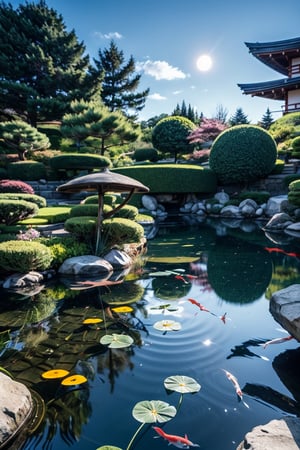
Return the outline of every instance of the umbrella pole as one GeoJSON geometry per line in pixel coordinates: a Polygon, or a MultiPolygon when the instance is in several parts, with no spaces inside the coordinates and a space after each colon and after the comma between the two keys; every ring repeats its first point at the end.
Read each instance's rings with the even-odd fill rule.
{"type": "Polygon", "coordinates": [[[95,252],[96,256],[99,256],[99,253],[101,241],[101,228],[103,216],[103,200],[104,202],[103,194],[100,188],[98,190],[98,213],[97,222],[96,243],[95,252]]]}

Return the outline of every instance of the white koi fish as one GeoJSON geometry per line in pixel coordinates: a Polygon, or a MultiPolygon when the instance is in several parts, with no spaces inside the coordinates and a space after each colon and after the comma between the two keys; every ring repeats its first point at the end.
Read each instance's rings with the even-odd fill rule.
{"type": "Polygon", "coordinates": [[[236,377],[225,369],[222,369],[225,373],[229,381],[231,381],[235,389],[236,393],[239,398],[248,409],[249,407],[249,406],[243,399],[243,394],[238,381],[236,377]]]}

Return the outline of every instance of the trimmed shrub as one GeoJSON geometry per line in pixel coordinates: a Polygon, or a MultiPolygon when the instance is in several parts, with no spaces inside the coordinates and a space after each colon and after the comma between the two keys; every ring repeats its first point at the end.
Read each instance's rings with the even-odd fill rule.
{"type": "Polygon", "coordinates": [[[105,168],[110,167],[111,163],[110,159],[104,156],[97,155],[91,154],[82,154],[75,153],[71,154],[62,154],[54,157],[49,160],[50,165],[53,169],[58,170],[66,170],[70,169],[85,170],[92,170],[95,168],[105,168]]]}
{"type": "Polygon", "coordinates": [[[39,209],[37,205],[33,203],[22,200],[0,200],[0,223],[4,223],[6,225],[11,225],[16,223],[21,220],[26,218],[37,214],[39,209]]]}
{"type": "Polygon", "coordinates": [[[3,179],[4,180],[0,180],[0,193],[19,193],[34,194],[34,191],[32,187],[28,184],[22,181],[15,180],[3,179]]]}
{"type": "Polygon", "coordinates": [[[55,206],[51,207],[47,207],[41,208],[38,212],[38,214],[33,218],[36,219],[43,220],[43,219],[47,220],[47,222],[52,224],[57,223],[63,222],[69,218],[69,216],[71,208],[70,206],[55,206]]]}
{"type": "Polygon", "coordinates": [[[0,243],[0,267],[4,270],[9,271],[26,273],[32,270],[45,270],[50,267],[53,258],[50,249],[40,243],[33,241],[12,240],[10,241],[0,243]]]}
{"type": "MultiPolygon", "coordinates": [[[[120,194],[104,194],[104,196],[103,201],[104,199],[104,204],[108,205],[113,206],[118,202],[121,197],[120,194]]],[[[92,195],[85,198],[82,203],[85,204],[98,204],[98,195],[92,195]]]]}
{"type": "Polygon", "coordinates": [[[64,224],[65,230],[73,234],[78,237],[78,239],[82,240],[86,242],[93,242],[96,233],[97,217],[93,216],[82,216],[78,217],[72,217],[66,220],[64,224]]]}
{"type": "Polygon", "coordinates": [[[138,162],[144,161],[148,161],[155,162],[159,160],[159,155],[158,151],[154,148],[141,148],[135,150],[132,158],[136,160],[138,162]]]}
{"type": "Polygon", "coordinates": [[[111,218],[103,221],[103,235],[105,236],[107,248],[116,245],[120,245],[121,246],[126,243],[135,243],[140,242],[144,235],[144,230],[143,226],[129,219],[123,218],[111,218]]]}
{"type": "Polygon", "coordinates": [[[35,161],[31,161],[25,160],[27,161],[21,161],[10,163],[8,164],[7,169],[8,176],[13,179],[18,179],[28,181],[33,180],[31,181],[42,179],[46,177],[46,169],[43,163],[35,161]]]}
{"type": "MultiPolygon", "coordinates": [[[[98,204],[92,203],[90,204],[85,204],[77,205],[71,208],[70,213],[70,217],[90,216],[94,216],[97,217],[98,215],[98,204]]],[[[103,210],[104,216],[113,209],[110,205],[105,205],[104,203],[103,210]]]]}
{"type": "Polygon", "coordinates": [[[283,160],[279,159],[277,159],[275,165],[272,170],[271,173],[272,174],[281,174],[283,171],[285,164],[285,162],[283,160]]]}
{"type": "Polygon", "coordinates": [[[238,125],[225,130],[217,137],[212,146],[209,159],[210,168],[215,172],[220,183],[224,184],[239,183],[243,183],[267,176],[273,170],[277,156],[277,149],[275,141],[267,131],[257,126],[249,125],[238,125]]]}
{"type": "Polygon", "coordinates": [[[265,191],[241,191],[238,197],[240,202],[241,201],[247,199],[251,199],[255,201],[259,205],[267,202],[271,195],[269,192],[265,191]]]}
{"type": "Polygon", "coordinates": [[[292,182],[300,179],[300,174],[290,174],[292,175],[287,175],[284,179],[284,185],[288,187],[290,184],[292,182]]]}
{"type": "Polygon", "coordinates": [[[55,268],[59,266],[68,258],[79,256],[92,253],[90,246],[83,242],[79,242],[75,237],[71,236],[63,237],[40,238],[39,242],[47,246],[50,250],[53,258],[51,266],[55,268]]]}
{"type": "Polygon", "coordinates": [[[296,206],[300,206],[300,179],[294,181],[289,184],[288,201],[292,204],[296,206]]]}
{"type": "Polygon", "coordinates": [[[46,207],[46,200],[44,197],[37,195],[33,194],[13,193],[0,193],[0,200],[24,200],[29,202],[34,203],[40,208],[42,208],[46,207]]]}
{"type": "Polygon", "coordinates": [[[131,220],[136,221],[138,216],[139,212],[138,208],[132,205],[130,205],[126,204],[113,215],[115,217],[126,218],[131,220]]]}
{"type": "Polygon", "coordinates": [[[212,170],[199,166],[187,164],[156,164],[146,166],[140,165],[111,169],[111,171],[125,175],[135,179],[139,181],[149,188],[151,193],[191,193],[189,192],[210,194],[215,193],[217,188],[217,180],[216,175],[212,170]]]}

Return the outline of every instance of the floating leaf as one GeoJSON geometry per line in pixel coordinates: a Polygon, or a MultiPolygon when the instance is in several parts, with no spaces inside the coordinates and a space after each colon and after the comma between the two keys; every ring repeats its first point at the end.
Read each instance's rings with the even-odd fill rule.
{"type": "Polygon", "coordinates": [[[176,414],[176,407],[172,406],[165,402],[158,400],[153,400],[149,401],[145,400],[137,403],[132,410],[132,414],[135,419],[140,422],[145,423],[153,423],[157,422],[161,423],[166,422],[172,419],[176,414]]]}
{"type": "Polygon", "coordinates": [[[72,386],[81,384],[87,381],[87,380],[86,376],[74,374],[76,375],[70,376],[68,377],[63,380],[62,380],[61,384],[65,386],[72,386]]]}
{"type": "Polygon", "coordinates": [[[95,450],[122,450],[121,448],[113,446],[107,445],[99,447],[95,450]]]}
{"type": "Polygon", "coordinates": [[[45,372],[41,374],[42,378],[47,379],[58,379],[63,378],[69,374],[69,371],[62,369],[54,369],[45,372]]]}
{"type": "Polygon", "coordinates": [[[181,329],[181,324],[178,322],[170,320],[162,320],[164,321],[159,321],[153,324],[154,328],[160,331],[177,331],[181,329]]]}
{"type": "Polygon", "coordinates": [[[89,324],[95,324],[103,322],[103,319],[99,318],[86,318],[82,323],[86,325],[89,324]]]}
{"type": "Polygon", "coordinates": [[[178,392],[183,394],[188,393],[194,393],[198,392],[201,388],[201,387],[193,378],[185,376],[177,375],[175,376],[171,376],[165,379],[164,381],[164,385],[167,390],[178,392]]]}
{"type": "Polygon", "coordinates": [[[110,308],[113,309],[111,310],[117,313],[129,313],[133,311],[133,308],[129,306],[119,306],[117,307],[110,308]]]}
{"type": "Polygon", "coordinates": [[[109,348],[122,348],[129,347],[134,342],[132,338],[130,336],[123,334],[110,334],[112,335],[107,335],[103,336],[100,340],[100,343],[106,345],[108,344],[109,348]]]}

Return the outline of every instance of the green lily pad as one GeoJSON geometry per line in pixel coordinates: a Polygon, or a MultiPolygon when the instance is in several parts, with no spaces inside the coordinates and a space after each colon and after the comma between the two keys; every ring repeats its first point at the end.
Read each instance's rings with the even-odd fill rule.
{"type": "Polygon", "coordinates": [[[100,339],[100,343],[104,345],[108,345],[109,348],[123,348],[128,347],[133,344],[133,340],[129,335],[121,334],[114,334],[114,333],[110,335],[105,335],[100,339]]]}
{"type": "Polygon", "coordinates": [[[189,393],[194,393],[198,392],[201,388],[201,384],[200,386],[193,378],[185,376],[177,375],[175,376],[171,376],[165,379],[164,381],[164,385],[167,390],[178,392],[182,394],[189,393]]]}
{"type": "Polygon", "coordinates": [[[181,324],[178,322],[170,320],[163,320],[161,321],[155,322],[153,326],[154,326],[154,328],[160,331],[179,331],[181,328],[181,324]]]}
{"type": "Polygon", "coordinates": [[[107,445],[99,447],[95,450],[122,450],[121,448],[113,446],[107,445]]]}
{"type": "Polygon", "coordinates": [[[132,414],[135,419],[140,422],[145,423],[153,423],[157,422],[161,423],[166,422],[172,419],[176,414],[176,407],[172,406],[165,402],[158,400],[153,400],[149,401],[145,400],[137,403],[132,410],[132,414]]]}

